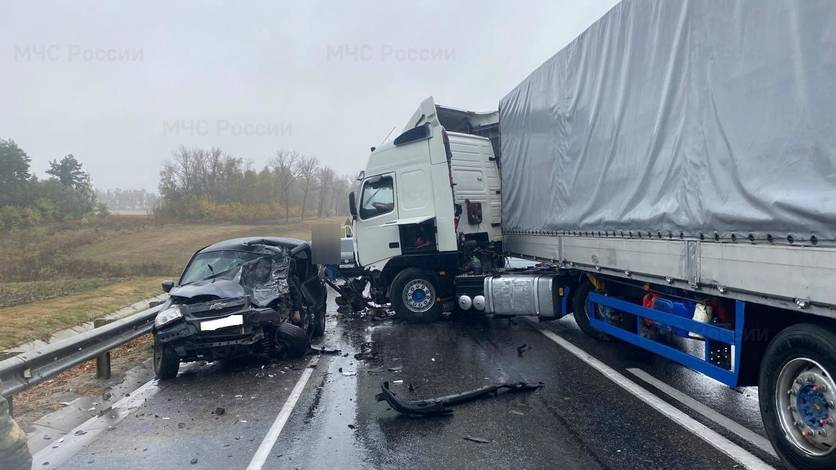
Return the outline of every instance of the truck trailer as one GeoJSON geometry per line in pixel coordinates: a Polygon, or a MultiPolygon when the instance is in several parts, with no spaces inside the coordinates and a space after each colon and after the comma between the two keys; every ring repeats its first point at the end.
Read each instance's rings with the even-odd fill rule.
{"type": "Polygon", "coordinates": [[[368,285],[371,301],[391,304],[398,315],[413,321],[433,321],[447,312],[458,315],[535,316],[542,322],[572,314],[582,332],[599,339],[616,339],[656,353],[732,387],[757,385],[765,429],[778,455],[793,468],[836,468],[836,183],[836,3],[825,1],[676,1],[624,0],[500,99],[497,112],[477,113],[439,105],[431,97],[423,102],[397,138],[373,149],[349,201],[353,222],[354,252],[363,275],[346,283],[356,295],[368,285]],[[519,268],[508,265],[511,257],[531,260],[537,265],[519,268]]]}

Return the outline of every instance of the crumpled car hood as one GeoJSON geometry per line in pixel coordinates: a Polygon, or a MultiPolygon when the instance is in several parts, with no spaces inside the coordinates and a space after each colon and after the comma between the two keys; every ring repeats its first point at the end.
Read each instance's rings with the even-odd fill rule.
{"type": "Polygon", "coordinates": [[[239,298],[246,295],[244,287],[238,282],[234,280],[220,279],[200,281],[182,286],[172,288],[170,292],[170,296],[189,299],[200,296],[214,296],[221,299],[232,298],[239,298]]]}

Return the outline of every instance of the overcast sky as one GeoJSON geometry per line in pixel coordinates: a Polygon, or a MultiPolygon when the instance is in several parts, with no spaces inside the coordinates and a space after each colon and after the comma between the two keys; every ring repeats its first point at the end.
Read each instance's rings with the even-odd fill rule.
{"type": "Polygon", "coordinates": [[[432,94],[441,104],[481,111],[495,109],[500,99],[535,68],[559,50],[613,6],[617,0],[555,0],[500,2],[368,2],[364,1],[228,2],[37,2],[0,0],[0,138],[15,140],[31,157],[34,171],[42,176],[48,160],[72,153],[86,166],[98,188],[143,188],[156,191],[159,166],[179,146],[217,146],[260,167],[281,147],[314,155],[341,173],[354,175],[364,166],[369,146],[380,144],[393,127],[401,129],[421,101],[432,94]]]}

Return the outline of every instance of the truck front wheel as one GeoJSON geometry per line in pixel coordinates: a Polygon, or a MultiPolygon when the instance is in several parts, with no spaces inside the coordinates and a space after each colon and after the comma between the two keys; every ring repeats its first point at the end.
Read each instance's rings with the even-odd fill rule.
{"type": "Polygon", "coordinates": [[[836,468],[836,387],[832,373],[836,373],[836,334],[824,326],[813,324],[796,324],[782,331],[770,342],[760,368],[759,387],[759,401],[766,432],[779,455],[794,468],[825,469],[836,468]]]}
{"type": "Polygon", "coordinates": [[[442,314],[442,306],[437,300],[438,288],[435,276],[428,272],[413,268],[402,270],[394,279],[391,286],[391,302],[398,316],[412,322],[431,322],[439,319],[442,314]]]}

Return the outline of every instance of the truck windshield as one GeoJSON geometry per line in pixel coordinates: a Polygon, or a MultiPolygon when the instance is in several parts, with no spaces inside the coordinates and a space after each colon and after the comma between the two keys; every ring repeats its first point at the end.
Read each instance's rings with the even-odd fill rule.
{"type": "Polygon", "coordinates": [[[368,181],[364,184],[359,212],[361,218],[366,219],[390,212],[394,209],[394,194],[392,177],[386,176],[373,179],[368,181]]]}
{"type": "Polygon", "coordinates": [[[188,266],[181,279],[180,285],[184,285],[216,277],[229,272],[239,267],[243,264],[253,260],[262,255],[255,253],[239,251],[225,250],[198,254],[188,266]]]}

